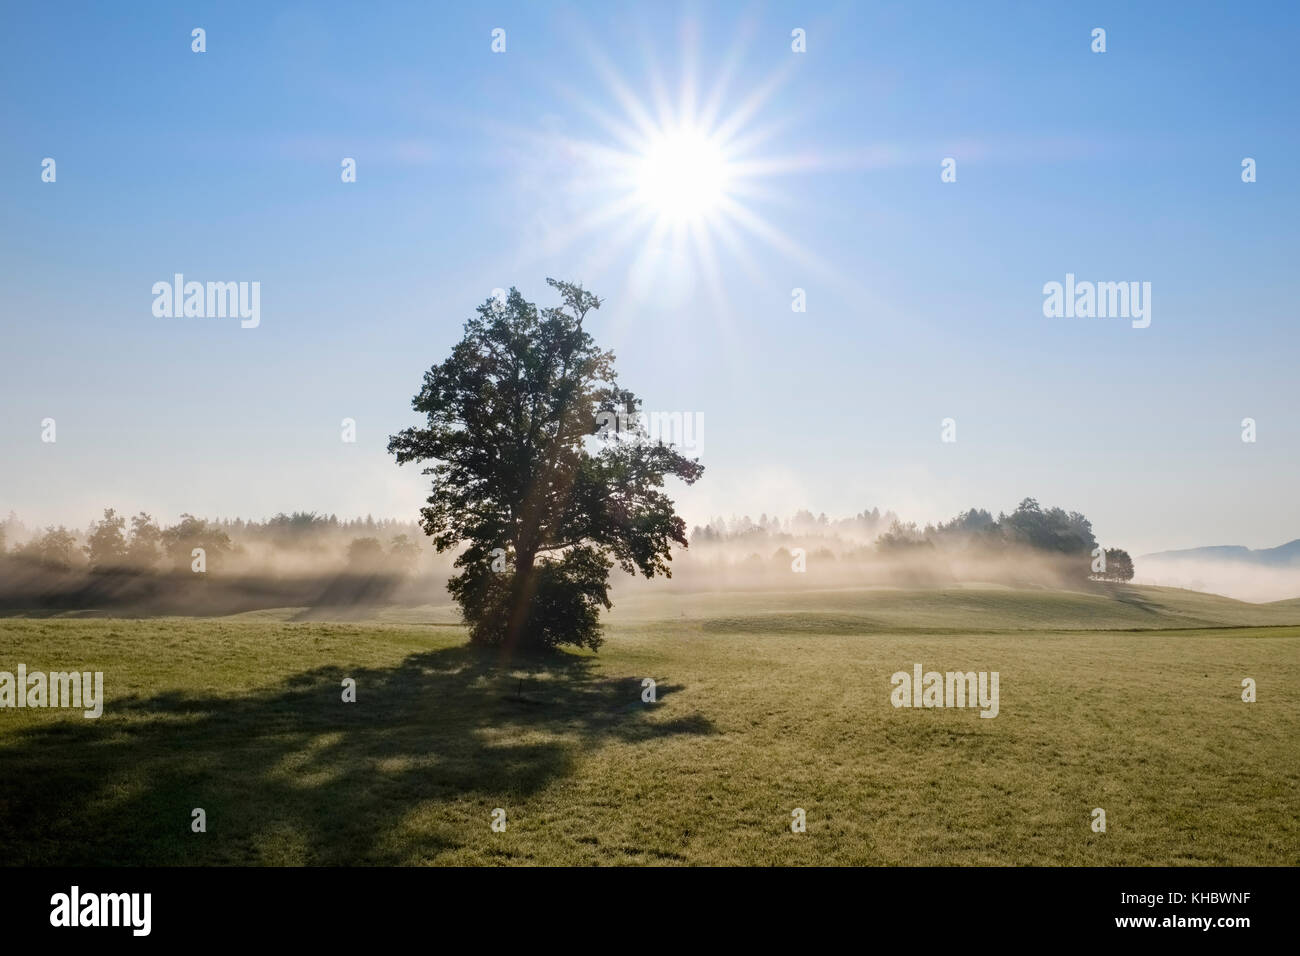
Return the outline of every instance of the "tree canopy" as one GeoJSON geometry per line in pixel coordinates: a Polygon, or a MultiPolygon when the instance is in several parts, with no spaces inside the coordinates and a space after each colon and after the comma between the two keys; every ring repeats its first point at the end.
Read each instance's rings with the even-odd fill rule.
{"type": "Polygon", "coordinates": [[[1105,552],[1105,570],[1097,576],[1102,580],[1120,582],[1126,582],[1132,579],[1135,573],[1132,558],[1126,550],[1113,548],[1107,548],[1105,552]]]}
{"type": "Polygon", "coordinates": [[[477,643],[536,649],[573,644],[594,649],[601,644],[599,610],[610,607],[607,578],[615,563],[628,573],[671,576],[671,545],[687,546],[685,526],[662,487],[668,475],[693,484],[704,469],[671,446],[646,440],[644,431],[609,430],[602,422],[639,413],[640,400],[617,384],[613,353],[599,349],[582,322],[602,301],[579,285],[548,279],[563,304],[541,309],[512,288],[504,299],[489,298],[465,324],[464,335],[445,361],[429,369],[411,405],[426,421],[392,436],[388,446],[398,463],[431,462],[423,471],[433,481],[420,523],[439,551],[465,546],[454,565],[462,571],[448,583],[477,643]]]}

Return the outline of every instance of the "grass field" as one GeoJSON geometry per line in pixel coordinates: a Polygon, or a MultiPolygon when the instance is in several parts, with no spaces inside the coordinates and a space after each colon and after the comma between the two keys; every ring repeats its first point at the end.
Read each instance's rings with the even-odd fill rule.
{"type": "Polygon", "coordinates": [[[519,668],[470,649],[447,607],[388,612],[375,622],[294,621],[295,610],[206,619],[0,618],[0,670],[103,670],[107,703],[98,721],[69,710],[0,709],[0,844],[5,864],[1099,864],[1300,864],[1300,603],[1255,606],[1173,589],[1123,587],[1102,594],[974,589],[627,596],[609,619],[604,649],[519,668]],[[889,675],[919,662],[927,669],[1000,672],[1000,716],[982,720],[976,709],[894,709],[889,675]],[[1258,702],[1241,702],[1242,678],[1258,681],[1258,702]],[[807,811],[807,833],[791,833],[791,810],[807,811]],[[357,680],[357,703],[340,701],[344,677],[357,680]],[[191,810],[206,810],[207,833],[191,833],[191,810]],[[657,703],[640,700],[645,676],[657,681],[657,703]],[[1089,827],[1096,806],[1106,810],[1107,833],[1089,827]],[[506,809],[507,831],[491,831],[491,812],[506,809]]]}

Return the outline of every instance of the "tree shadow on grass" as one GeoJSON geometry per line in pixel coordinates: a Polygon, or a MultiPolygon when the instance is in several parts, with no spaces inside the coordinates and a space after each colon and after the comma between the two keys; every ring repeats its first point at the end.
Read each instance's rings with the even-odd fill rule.
{"type": "MultiPolygon", "coordinates": [[[[591,659],[562,654],[526,665],[503,665],[494,655],[465,646],[412,655],[394,668],[320,668],[295,675],[277,687],[235,697],[162,693],[148,698],[109,699],[100,720],[70,716],[17,731],[0,748],[0,840],[7,864],[48,865],[321,863],[326,864],[427,862],[462,844],[467,825],[488,828],[490,811],[533,794],[571,773],[580,754],[608,742],[640,743],[678,734],[712,734],[712,723],[698,715],[669,719],[641,700],[641,679],[597,676],[591,659]],[[191,833],[191,811],[201,806],[206,811],[207,833],[191,833]],[[342,703],[342,680],[356,680],[356,703],[342,703]],[[414,812],[425,816],[414,829],[406,824],[414,812]]],[[[655,690],[660,700],[681,688],[661,684],[655,690]]]]}

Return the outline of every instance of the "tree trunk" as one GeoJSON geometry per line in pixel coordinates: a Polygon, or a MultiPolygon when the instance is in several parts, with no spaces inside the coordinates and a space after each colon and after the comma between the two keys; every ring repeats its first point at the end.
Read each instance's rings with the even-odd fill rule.
{"type": "Polygon", "coordinates": [[[528,625],[531,605],[537,586],[537,577],[535,568],[536,552],[532,550],[522,550],[516,549],[515,572],[511,587],[511,612],[505,640],[506,649],[529,648],[532,643],[528,625]]]}

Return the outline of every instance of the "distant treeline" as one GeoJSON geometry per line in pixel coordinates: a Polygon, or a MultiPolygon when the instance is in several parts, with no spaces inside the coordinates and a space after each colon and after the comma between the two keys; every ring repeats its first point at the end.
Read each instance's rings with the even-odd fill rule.
{"type": "MultiPolygon", "coordinates": [[[[61,525],[29,529],[14,514],[0,524],[0,610],[85,609],[172,614],[229,613],[256,608],[445,603],[454,553],[436,554],[416,523],[368,518],[346,520],[310,512],[282,513],[263,521],[203,519],[187,513],[168,525],[143,512],[129,518],[108,508],[82,532],[61,525]],[[196,574],[195,549],[203,551],[202,574],[196,574]]],[[[740,588],[890,585],[934,587],[971,580],[1053,588],[1089,579],[1123,581],[1133,578],[1132,560],[1122,549],[1106,549],[1104,571],[1098,571],[1097,543],[1089,521],[1080,513],[1044,507],[1028,497],[1009,515],[971,509],[946,522],[921,527],[875,508],[840,520],[802,510],[787,518],[717,518],[692,530],[690,550],[675,555],[674,586],[740,588]]],[[[631,579],[623,587],[645,586],[631,579]]]]}
{"type": "Polygon", "coordinates": [[[756,521],[747,516],[729,519],[717,518],[692,530],[692,545],[731,545],[747,550],[779,546],[773,560],[784,561],[790,547],[805,542],[816,543],[819,558],[869,560],[909,554],[919,557],[929,550],[937,554],[967,551],[992,555],[1036,553],[1077,559],[1060,566],[1077,568],[1076,577],[1123,581],[1133,578],[1133,563],[1126,550],[1115,548],[1105,549],[1102,563],[1090,521],[1083,514],[1056,507],[1043,508],[1035,498],[1025,498],[1012,513],[993,514],[977,507],[961,513],[949,521],[919,527],[915,522],[904,522],[893,512],[874,508],[844,519],[832,519],[803,510],[784,520],[764,514],[756,521]]]}
{"type": "MultiPolygon", "coordinates": [[[[425,538],[417,523],[369,517],[346,520],[313,512],[280,513],[263,521],[236,519],[205,520],[186,513],[175,524],[162,525],[144,511],[128,519],[113,509],[108,509],[82,533],[59,525],[30,531],[13,513],[0,524],[0,553],[22,560],[57,569],[189,570],[194,549],[204,549],[208,569],[267,570],[284,569],[287,554],[303,559],[295,566],[319,570],[323,566],[363,572],[391,571],[405,574],[415,570],[422,553],[430,556],[431,567],[450,566],[450,558],[439,560],[420,544],[425,538]]],[[[1031,550],[1090,558],[1098,543],[1086,516],[1057,507],[1043,508],[1034,498],[1025,498],[1010,515],[972,507],[946,522],[924,525],[902,521],[896,513],[875,508],[836,520],[803,509],[784,519],[774,516],[718,518],[692,530],[692,545],[724,544],[757,549],[797,546],[803,540],[842,558],[923,549],[1031,550]]],[[[1122,549],[1107,549],[1105,577],[1126,580],[1132,577],[1132,561],[1122,549]]]]}
{"type": "Polygon", "coordinates": [[[721,541],[738,542],[746,539],[757,541],[770,537],[784,536],[836,536],[848,541],[866,542],[873,541],[899,518],[893,511],[882,512],[876,508],[847,518],[837,519],[828,518],[825,512],[815,516],[804,508],[786,519],[762,514],[756,521],[748,515],[733,518],[715,517],[703,526],[697,525],[692,529],[691,543],[721,541]]]}
{"type": "Polygon", "coordinates": [[[451,562],[435,557],[416,524],[370,518],[347,520],[306,512],[277,515],[265,521],[208,520],[184,513],[176,523],[162,524],[143,511],[130,519],[108,508],[82,532],[61,525],[29,530],[13,513],[0,526],[0,610],[15,612],[99,611],[117,613],[200,615],[233,613],[261,608],[314,607],[342,608],[389,603],[446,603],[445,573],[451,562]]]}
{"type": "Polygon", "coordinates": [[[281,513],[262,522],[233,519],[208,520],[185,513],[176,524],[163,525],[143,511],[128,519],[111,507],[103,512],[103,517],[81,532],[59,525],[29,531],[13,513],[0,526],[0,554],[53,570],[136,571],[190,570],[195,550],[202,549],[209,570],[321,570],[325,565],[361,572],[413,572],[421,553],[422,533],[415,523],[370,518],[346,520],[309,512],[281,513]],[[283,557],[291,554],[301,559],[286,566],[283,557]]]}

